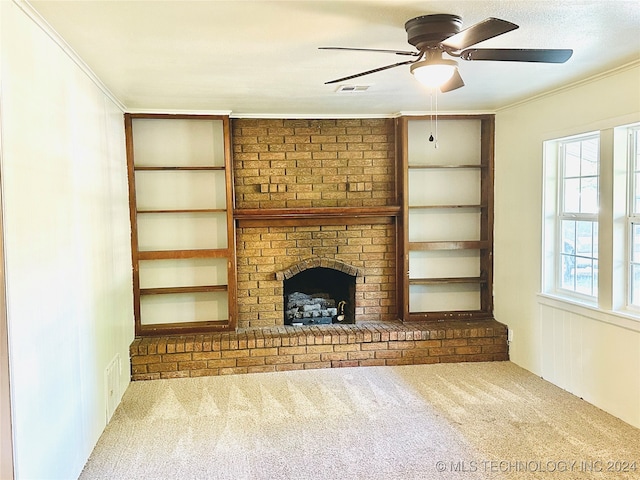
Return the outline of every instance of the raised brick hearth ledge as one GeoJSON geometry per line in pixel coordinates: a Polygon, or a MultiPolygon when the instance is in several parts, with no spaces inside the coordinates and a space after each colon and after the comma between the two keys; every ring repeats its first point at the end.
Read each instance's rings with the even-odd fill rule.
{"type": "Polygon", "coordinates": [[[425,364],[451,362],[494,361],[508,361],[507,327],[493,319],[472,321],[449,321],[442,323],[361,322],[348,325],[286,326],[240,330],[236,332],[191,335],[136,338],[130,347],[132,380],[140,380],[296,370],[319,368],[425,364]]]}

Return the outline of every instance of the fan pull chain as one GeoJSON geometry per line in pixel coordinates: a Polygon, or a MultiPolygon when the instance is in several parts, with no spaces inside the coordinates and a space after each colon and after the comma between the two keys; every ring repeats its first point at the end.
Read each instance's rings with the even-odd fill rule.
{"type": "Polygon", "coordinates": [[[435,97],[435,146],[434,144],[435,149],[438,149],[438,93],[436,89],[434,88],[435,92],[436,90],[435,97]]]}
{"type": "Polygon", "coordinates": [[[433,130],[433,89],[431,89],[430,92],[430,131],[429,142],[433,142],[434,141],[433,130]]]}
{"type": "Polygon", "coordinates": [[[437,89],[435,95],[435,138],[434,133],[433,97],[433,93],[436,88],[432,88],[430,92],[430,131],[429,142],[434,142],[435,140],[434,148],[438,149],[438,107],[437,102],[438,98],[437,93],[437,89]]]}

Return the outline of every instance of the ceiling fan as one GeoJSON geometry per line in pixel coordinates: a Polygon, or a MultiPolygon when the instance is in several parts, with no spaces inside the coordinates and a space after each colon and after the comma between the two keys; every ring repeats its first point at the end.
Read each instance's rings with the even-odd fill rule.
{"type": "Polygon", "coordinates": [[[481,42],[519,28],[516,24],[496,18],[490,17],[461,31],[462,18],[456,15],[446,14],[434,14],[416,17],[406,22],[404,27],[407,33],[409,43],[416,47],[417,51],[403,51],[379,49],[340,47],[318,47],[325,50],[345,50],[390,53],[397,55],[416,57],[414,59],[396,63],[325,82],[325,84],[337,83],[404,65],[411,65],[410,71],[422,83],[431,87],[437,87],[444,93],[465,86],[458,69],[456,61],[443,58],[443,54],[469,61],[503,61],[557,63],[564,63],[571,57],[573,49],[523,49],[469,48],[481,42]]]}

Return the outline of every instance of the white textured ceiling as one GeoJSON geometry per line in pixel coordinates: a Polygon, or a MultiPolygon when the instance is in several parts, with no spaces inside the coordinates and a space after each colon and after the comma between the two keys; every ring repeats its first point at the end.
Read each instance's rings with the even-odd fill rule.
{"type": "Polygon", "coordinates": [[[209,1],[94,1],[32,1],[28,3],[52,26],[122,103],[131,111],[231,111],[233,115],[331,116],[382,115],[430,110],[431,94],[414,79],[406,65],[343,83],[371,86],[366,92],[348,94],[335,92],[338,85],[327,85],[323,82],[406,59],[391,54],[318,50],[319,45],[414,50],[407,42],[404,22],[417,16],[440,12],[462,16],[464,28],[491,16],[517,23],[521,28],[482,43],[478,47],[513,48],[574,48],[574,56],[565,64],[458,61],[466,87],[437,96],[439,111],[454,112],[490,111],[549,90],[640,59],[640,2],[636,0],[557,0],[375,1],[364,0],[280,1],[258,0],[209,1]]]}

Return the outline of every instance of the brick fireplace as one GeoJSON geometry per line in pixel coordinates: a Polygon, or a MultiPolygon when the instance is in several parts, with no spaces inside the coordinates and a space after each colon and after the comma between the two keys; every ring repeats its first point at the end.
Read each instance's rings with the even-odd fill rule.
{"type": "Polygon", "coordinates": [[[365,320],[390,321],[397,320],[396,289],[396,166],[393,119],[290,120],[282,119],[234,119],[232,128],[237,228],[238,300],[239,328],[279,326],[284,322],[283,281],[279,274],[306,262],[338,263],[356,269],[353,312],[356,322],[365,320]]]}
{"type": "Polygon", "coordinates": [[[238,251],[238,282],[239,328],[266,327],[284,325],[284,276],[281,272],[307,264],[342,264],[358,270],[361,274],[355,276],[354,313],[356,321],[371,320],[391,321],[397,319],[395,295],[395,225],[391,223],[380,225],[334,225],[267,227],[246,227],[238,229],[237,235],[238,251]]]}
{"type": "Polygon", "coordinates": [[[310,258],[280,272],[276,272],[276,280],[283,280],[284,292],[283,303],[285,312],[284,319],[285,325],[299,326],[304,325],[331,324],[335,323],[346,324],[355,323],[355,302],[356,280],[360,269],[338,261],[319,258],[310,258]]]}
{"type": "Polygon", "coordinates": [[[399,322],[396,278],[397,244],[401,234],[398,224],[400,210],[397,190],[394,119],[289,120],[285,119],[234,119],[232,123],[237,269],[238,328],[236,332],[137,338],[130,348],[133,380],[338,367],[508,360],[507,327],[491,319],[469,321],[425,322],[413,324],[399,322]],[[350,310],[354,323],[325,325],[285,326],[285,280],[300,272],[315,268],[334,269],[352,277],[354,288],[350,310]]]}

